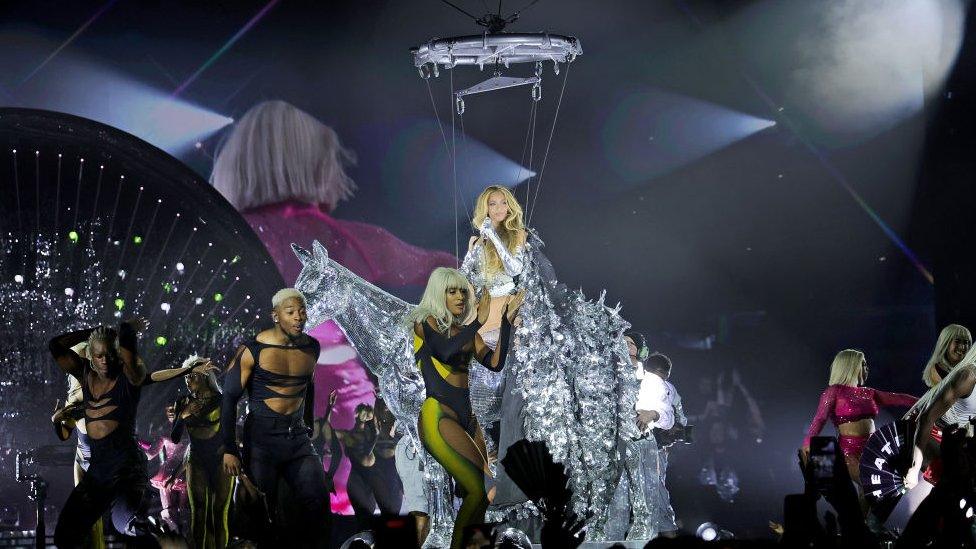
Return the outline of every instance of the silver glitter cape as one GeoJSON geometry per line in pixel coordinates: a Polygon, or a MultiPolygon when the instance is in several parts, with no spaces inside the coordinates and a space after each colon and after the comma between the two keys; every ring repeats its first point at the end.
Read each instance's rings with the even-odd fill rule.
{"type": "MultiPolygon", "coordinates": [[[[623,334],[630,326],[619,314],[619,307],[609,308],[604,303],[605,293],[596,301],[588,300],[581,291],[572,291],[557,280],[552,265],[540,250],[545,244],[531,231],[526,251],[527,264],[518,284],[526,294],[520,311],[521,325],[515,330],[515,340],[506,366],[513,381],[511,390],[518,393],[512,401],[522,401],[522,437],[546,442],[554,458],[567,466],[574,495],[573,506],[577,514],[593,513],[591,524],[599,525],[608,510],[623,457],[618,450],[619,442],[635,436],[634,407],[636,399],[636,385],[623,334]]],[[[517,518],[533,511],[529,504],[519,509],[497,508],[490,518],[517,518]]],[[[593,540],[605,539],[603,533],[597,528],[589,530],[587,538],[593,540]]]]}
{"type": "MultiPolygon", "coordinates": [[[[524,438],[546,442],[555,459],[568,466],[576,513],[592,512],[594,523],[598,525],[609,507],[622,457],[618,451],[618,441],[636,436],[633,411],[636,398],[634,374],[622,335],[630,325],[619,316],[619,307],[606,307],[603,293],[597,301],[588,300],[580,291],[572,291],[557,281],[552,266],[540,251],[544,243],[533,234],[526,246],[527,265],[520,278],[520,286],[526,292],[506,369],[513,382],[506,389],[518,394],[525,407],[519,414],[524,438]]],[[[408,333],[401,321],[413,306],[372,285],[330,259],[323,245],[314,241],[312,253],[292,245],[303,265],[296,286],[307,298],[310,326],[335,318],[368,367],[379,378],[380,392],[406,433],[416,442],[416,418],[425,395],[421,376],[415,366],[408,333]]],[[[433,459],[425,459],[425,480],[429,480],[433,524],[431,538],[440,534],[445,513],[451,513],[449,480],[433,459]]],[[[531,505],[513,511],[519,514],[532,511],[531,505]]],[[[429,537],[425,547],[438,543],[429,537]]],[[[594,530],[595,540],[603,534],[594,530]]]]}

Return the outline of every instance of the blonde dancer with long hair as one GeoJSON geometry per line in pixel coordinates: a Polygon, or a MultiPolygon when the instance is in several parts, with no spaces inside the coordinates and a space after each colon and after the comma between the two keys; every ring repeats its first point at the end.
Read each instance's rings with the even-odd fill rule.
{"type": "Polygon", "coordinates": [[[956,324],[950,324],[942,329],[932,354],[923,371],[922,380],[929,387],[934,387],[961,361],[972,345],[972,337],[970,332],[966,327],[956,324]]]}

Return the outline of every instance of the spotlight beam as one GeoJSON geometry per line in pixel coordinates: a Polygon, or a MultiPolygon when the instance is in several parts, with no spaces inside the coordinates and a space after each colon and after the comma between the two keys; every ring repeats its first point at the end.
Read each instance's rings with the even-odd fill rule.
{"type": "Polygon", "coordinates": [[[100,8],[68,38],[46,58],[26,76],[22,79],[18,86],[19,87],[26,83],[32,78],[41,70],[65,48],[69,45],[82,33],[103,14],[115,4],[119,0],[111,0],[100,8]]]}
{"type": "Polygon", "coordinates": [[[281,0],[271,0],[256,14],[234,35],[220,48],[200,67],[172,92],[171,97],[177,97],[220,57],[227,51],[265,16],[281,0]]]}
{"type": "MultiPolygon", "coordinates": [[[[882,219],[879,213],[870,206],[853,187],[848,180],[821,150],[811,140],[804,136],[798,125],[787,115],[780,110],[778,105],[748,73],[735,60],[731,60],[737,68],[738,73],[760,99],[776,114],[776,118],[783,121],[789,130],[819,162],[830,176],[853,198],[855,202],[881,230],[885,235],[904,255],[930,284],[934,284],[934,277],[921,260],[893,228],[882,219]]],[[[686,2],[680,0],[676,4],[700,30],[704,25],[686,2]]]]}

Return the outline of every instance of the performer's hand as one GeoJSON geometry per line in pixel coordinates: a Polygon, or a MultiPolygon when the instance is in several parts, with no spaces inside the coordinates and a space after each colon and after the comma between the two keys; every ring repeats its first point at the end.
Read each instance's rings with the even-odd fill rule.
{"type": "Polygon", "coordinates": [[[54,412],[51,419],[52,423],[59,423],[62,418],[64,410],[60,405],[60,399],[56,399],[55,407],[54,412]]]}
{"type": "Polygon", "coordinates": [[[510,323],[513,323],[524,300],[525,293],[523,289],[514,295],[509,297],[506,305],[506,309],[505,313],[510,323]]]}
{"type": "Polygon", "coordinates": [[[904,486],[906,490],[910,490],[914,488],[917,484],[921,471],[921,464],[917,464],[919,465],[914,465],[907,471],[903,480],[904,486]]]}
{"type": "Polygon", "coordinates": [[[477,319],[480,324],[484,324],[487,320],[490,312],[491,298],[490,294],[486,291],[484,291],[479,301],[477,308],[477,319]]]}
{"type": "Polygon", "coordinates": [[[149,320],[141,316],[137,316],[124,321],[128,324],[138,333],[142,332],[149,328],[150,324],[149,320]]]}
{"type": "Polygon", "coordinates": [[[489,216],[486,216],[482,222],[480,228],[481,232],[483,233],[488,230],[492,228],[492,222],[489,216]]]}
{"type": "Polygon", "coordinates": [[[329,407],[334,406],[337,400],[337,390],[332,390],[330,393],[328,403],[329,407]]]}
{"type": "Polygon", "coordinates": [[[237,476],[241,474],[241,463],[239,458],[232,454],[225,453],[223,456],[223,465],[226,473],[231,476],[237,476]]]}
{"type": "Polygon", "coordinates": [[[658,412],[653,410],[637,410],[637,416],[638,422],[642,422],[646,425],[658,420],[660,416],[658,412]]]}

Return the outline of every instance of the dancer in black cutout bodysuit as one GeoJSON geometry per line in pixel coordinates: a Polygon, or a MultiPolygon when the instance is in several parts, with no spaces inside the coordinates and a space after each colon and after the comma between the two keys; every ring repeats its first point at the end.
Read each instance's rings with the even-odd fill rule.
{"type": "Polygon", "coordinates": [[[349,500],[362,527],[370,527],[369,521],[377,507],[382,515],[399,515],[403,494],[402,482],[396,471],[393,455],[395,451],[396,440],[393,435],[393,418],[381,399],[376,399],[377,408],[361,402],[355,409],[356,422],[351,430],[330,429],[341,443],[352,464],[347,485],[349,500]],[[382,418],[376,413],[384,413],[382,418]]]}
{"type": "Polygon", "coordinates": [[[144,320],[121,322],[118,331],[104,326],[63,334],[52,339],[48,347],[59,367],[66,373],[78,379],[82,387],[86,422],[91,443],[91,459],[87,473],[70,494],[59,517],[55,532],[55,544],[62,548],[79,546],[92,526],[109,506],[114,526],[120,533],[130,536],[143,536],[147,534],[140,520],[142,499],[148,484],[146,464],[133,436],[136,411],[146,372],[137,362],[136,333],[145,327],[144,320]],[[72,351],[71,346],[88,340],[90,360],[82,358],[72,351]]]}
{"type": "Polygon", "coordinates": [[[55,531],[55,544],[62,548],[79,546],[97,519],[110,507],[113,525],[122,535],[134,537],[133,543],[156,544],[149,533],[150,525],[143,515],[142,501],[148,486],[146,461],[134,437],[135,417],[142,387],[148,383],[170,379],[190,370],[175,369],[160,375],[147,376],[137,352],[137,334],[149,325],[145,319],[138,318],[120,323],[118,330],[103,326],[59,335],[50,341],[49,348],[57,364],[63,371],[79,380],[83,392],[85,420],[91,445],[91,457],[87,473],[71,493],[62,509],[55,531]],[[83,358],[71,350],[72,346],[88,340],[88,358],[83,358]]]}
{"type": "Polygon", "coordinates": [[[186,375],[185,380],[191,395],[179,398],[173,409],[174,420],[171,438],[178,444],[186,431],[191,442],[186,466],[187,488],[191,513],[191,523],[192,537],[196,547],[204,549],[222,549],[227,545],[229,538],[228,516],[235,480],[223,470],[223,439],[219,434],[222,394],[214,373],[216,369],[207,358],[192,356],[183,363],[199,370],[186,375]]]}
{"type": "Polygon", "coordinates": [[[319,354],[319,343],[303,332],[307,318],[304,297],[295,289],[280,290],[272,299],[274,327],[264,331],[238,349],[225,377],[220,429],[224,438],[223,466],[228,474],[236,476],[244,471],[266,498],[273,521],[275,516],[278,481],[283,478],[289,485],[303,515],[295,521],[303,527],[297,531],[285,531],[278,523],[263,532],[259,545],[268,548],[279,538],[283,538],[288,547],[324,547],[328,541],[329,508],[323,468],[309,437],[314,399],[312,377],[319,354]],[[243,433],[244,468],[238,455],[236,436],[237,403],[245,388],[249,394],[249,410],[243,433]]]}

